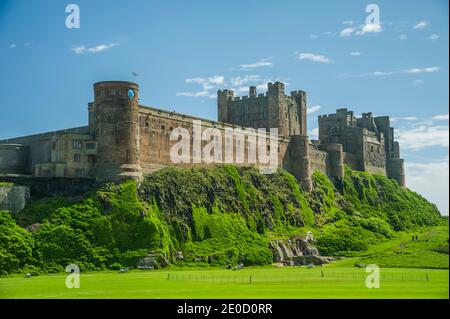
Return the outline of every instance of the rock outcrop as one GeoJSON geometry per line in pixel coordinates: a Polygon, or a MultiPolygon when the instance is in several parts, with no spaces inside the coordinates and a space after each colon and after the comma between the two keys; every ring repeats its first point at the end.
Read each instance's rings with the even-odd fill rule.
{"type": "Polygon", "coordinates": [[[273,252],[275,263],[286,265],[311,265],[309,264],[320,265],[331,261],[335,258],[320,256],[318,249],[315,246],[316,240],[311,232],[307,232],[305,236],[295,236],[287,240],[275,240],[270,242],[270,245],[273,252]]]}

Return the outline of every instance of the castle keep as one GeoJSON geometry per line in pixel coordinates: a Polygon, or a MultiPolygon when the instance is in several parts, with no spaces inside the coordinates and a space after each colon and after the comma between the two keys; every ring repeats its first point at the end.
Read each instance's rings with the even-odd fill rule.
{"type": "MultiPolygon", "coordinates": [[[[211,129],[221,132],[238,127],[260,129],[278,128],[277,142],[278,165],[293,173],[306,191],[312,190],[311,173],[317,169],[335,180],[343,177],[345,164],[353,169],[383,174],[394,179],[401,185],[405,185],[403,161],[400,157],[399,144],[394,139],[393,129],[390,125],[389,117],[373,117],[371,113],[364,113],[361,118],[356,118],[352,112],[345,109],[338,109],[335,114],[319,116],[319,140],[309,141],[307,134],[307,109],[306,92],[294,91],[286,96],[283,82],[268,83],[267,92],[258,94],[255,87],[250,87],[248,96],[235,97],[233,91],[224,89],[217,91],[218,121],[207,120],[139,104],[139,87],[135,83],[120,81],[107,81],[94,84],[94,101],[88,104],[89,122],[87,126],[5,140],[0,141],[0,175],[24,175],[38,177],[94,177],[100,181],[116,180],[124,178],[140,178],[142,174],[149,173],[167,166],[183,166],[208,165],[204,163],[174,163],[170,157],[170,151],[175,142],[170,137],[173,129],[182,128],[192,133],[194,129],[193,122],[201,120],[201,130],[211,129]]],[[[248,161],[241,165],[253,164],[248,161]]],[[[247,147],[242,148],[248,153],[247,147]]]]}

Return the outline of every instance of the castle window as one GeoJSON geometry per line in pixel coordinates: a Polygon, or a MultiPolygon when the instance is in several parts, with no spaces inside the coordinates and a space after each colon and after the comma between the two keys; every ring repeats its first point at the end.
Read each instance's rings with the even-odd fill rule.
{"type": "Polygon", "coordinates": [[[95,149],[96,144],[91,142],[90,143],[86,143],[86,148],[89,149],[95,149]]]}
{"type": "Polygon", "coordinates": [[[82,141],[80,140],[72,140],[72,148],[75,149],[81,149],[82,147],[82,141]]]}
{"type": "Polygon", "coordinates": [[[163,125],[161,125],[161,130],[165,130],[165,126],[163,125]]]}
{"type": "Polygon", "coordinates": [[[81,157],[80,154],[74,154],[73,157],[73,161],[75,162],[79,162],[81,161],[81,157]]]}
{"type": "Polygon", "coordinates": [[[50,177],[51,175],[51,170],[49,169],[44,169],[43,172],[43,176],[46,177],[50,177]]]}
{"type": "Polygon", "coordinates": [[[270,151],[270,145],[267,145],[267,151],[270,151]]]}
{"type": "Polygon", "coordinates": [[[145,126],[148,127],[149,127],[149,122],[147,121],[145,121],[145,126]]]}

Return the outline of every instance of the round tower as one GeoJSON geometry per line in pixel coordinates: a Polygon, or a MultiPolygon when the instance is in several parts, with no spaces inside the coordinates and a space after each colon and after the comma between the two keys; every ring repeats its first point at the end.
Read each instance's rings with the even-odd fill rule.
{"type": "Polygon", "coordinates": [[[387,176],[397,181],[400,186],[405,187],[406,185],[405,178],[404,163],[404,159],[396,158],[392,158],[394,159],[389,159],[387,165],[387,176]]]}
{"type": "Polygon", "coordinates": [[[326,151],[328,156],[327,174],[329,177],[342,179],[344,176],[344,169],[343,152],[343,148],[342,144],[333,143],[324,144],[320,145],[320,149],[326,151]]]}
{"type": "Polygon", "coordinates": [[[136,83],[121,81],[106,81],[94,83],[94,119],[92,124],[95,137],[98,143],[98,148],[96,161],[93,170],[93,175],[100,180],[115,180],[125,178],[140,178],[141,174],[140,157],[139,114],[139,109],[138,98],[139,88],[136,83]]]}
{"type": "Polygon", "coordinates": [[[296,178],[300,183],[303,189],[307,192],[311,192],[313,187],[312,185],[310,164],[309,147],[309,141],[308,136],[296,135],[292,135],[288,147],[288,160],[285,166],[296,178]]]}

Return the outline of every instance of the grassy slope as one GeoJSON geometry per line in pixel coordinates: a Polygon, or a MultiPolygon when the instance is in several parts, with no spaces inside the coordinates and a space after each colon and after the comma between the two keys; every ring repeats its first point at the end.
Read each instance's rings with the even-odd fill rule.
{"type": "Polygon", "coordinates": [[[396,233],[394,238],[377,245],[372,246],[366,251],[360,253],[355,257],[346,258],[336,262],[332,265],[338,267],[347,266],[352,266],[356,263],[371,264],[376,264],[381,267],[396,267],[419,268],[444,268],[448,269],[449,265],[448,244],[448,226],[437,226],[423,229],[416,232],[400,232],[396,233]],[[418,235],[418,241],[412,241],[412,235],[418,235]]]}
{"type": "Polygon", "coordinates": [[[277,269],[273,268],[250,268],[239,271],[221,270],[180,270],[170,271],[170,280],[167,280],[169,274],[168,270],[158,271],[133,271],[129,273],[105,272],[81,273],[80,289],[67,289],[64,284],[66,274],[50,275],[30,278],[12,277],[0,279],[0,298],[179,298],[183,299],[200,298],[448,298],[449,285],[448,270],[400,269],[382,269],[380,275],[380,289],[369,289],[365,287],[366,274],[363,269],[347,268],[303,268],[286,267],[277,269]],[[250,275],[253,281],[250,285],[250,275]],[[425,280],[428,274],[429,281],[425,280]]]}
{"type": "MultiPolygon", "coordinates": [[[[28,236],[16,236],[9,225],[12,221],[7,212],[0,224],[9,234],[0,234],[0,254],[6,262],[0,264],[8,273],[35,266],[40,271],[62,271],[69,262],[77,263],[83,270],[115,269],[122,266],[135,266],[138,259],[146,256],[149,250],[155,251],[160,267],[172,262],[184,265],[197,265],[208,262],[214,266],[235,265],[243,262],[246,266],[271,264],[272,258],[268,240],[275,238],[287,238],[311,230],[318,239],[318,249],[325,255],[356,256],[372,251],[371,258],[387,250],[372,248],[377,244],[387,245],[389,239],[399,240],[399,231],[410,231],[443,224],[437,208],[417,194],[399,186],[396,182],[383,176],[347,170],[342,184],[337,187],[324,175],[318,172],[313,173],[314,190],[309,194],[303,191],[293,176],[282,170],[270,175],[259,174],[256,168],[225,165],[217,167],[188,169],[168,168],[146,176],[138,192],[133,180],[117,185],[110,184],[91,192],[85,199],[55,198],[32,202],[25,210],[14,216],[19,225],[26,226],[37,221],[44,224],[28,236]],[[183,251],[184,261],[179,263],[175,257],[178,250],[183,251]],[[18,249],[27,256],[27,260],[17,254],[18,249]]],[[[382,264],[389,266],[408,266],[433,267],[448,267],[448,260],[436,262],[434,257],[447,255],[432,252],[424,254],[418,248],[410,254],[391,256],[392,262],[382,264]]],[[[446,241],[441,231],[438,240],[443,248],[446,241]]]]}

